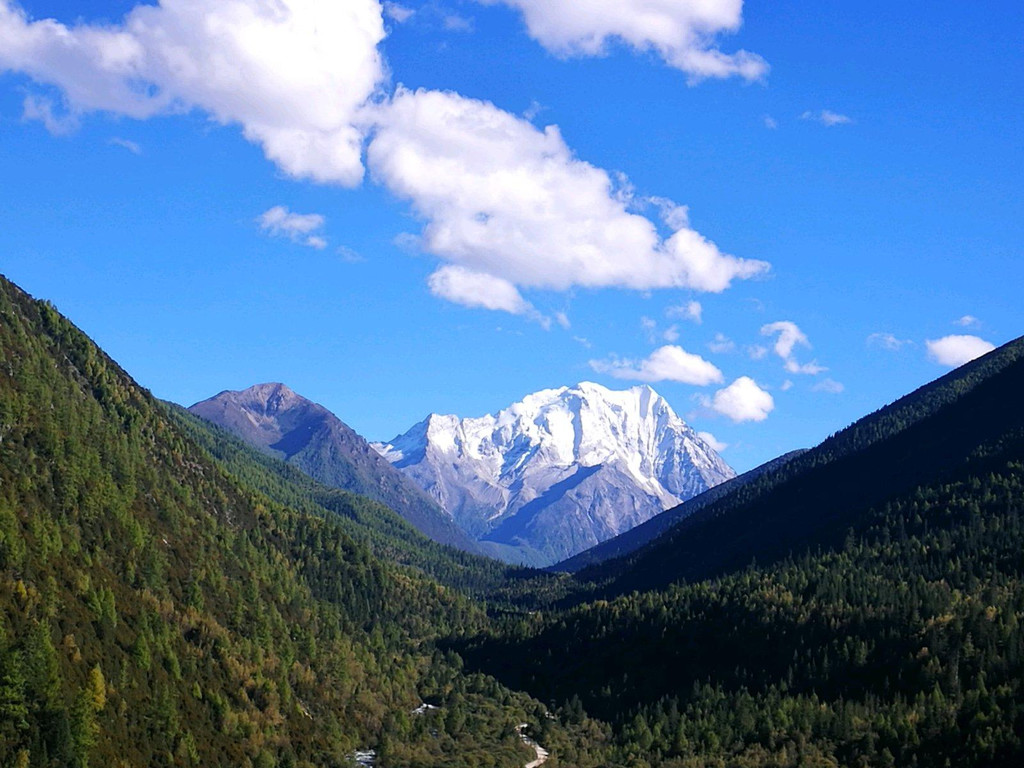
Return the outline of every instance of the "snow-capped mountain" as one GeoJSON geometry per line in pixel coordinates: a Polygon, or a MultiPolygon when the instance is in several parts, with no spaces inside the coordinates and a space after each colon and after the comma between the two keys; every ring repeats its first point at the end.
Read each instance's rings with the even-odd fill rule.
{"type": "Polygon", "coordinates": [[[735,475],[718,454],[674,413],[669,404],[648,385],[615,392],[587,381],[572,387],[539,391],[497,413],[473,419],[433,414],[390,442],[372,445],[432,496],[464,530],[482,542],[496,556],[537,565],[554,563],[621,533],[735,475]]]}

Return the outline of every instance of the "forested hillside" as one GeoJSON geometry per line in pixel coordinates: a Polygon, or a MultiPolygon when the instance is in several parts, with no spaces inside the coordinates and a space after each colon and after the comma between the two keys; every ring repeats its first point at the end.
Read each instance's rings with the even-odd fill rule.
{"type": "Polygon", "coordinates": [[[753,559],[765,563],[818,546],[840,545],[847,531],[869,508],[922,483],[929,483],[960,466],[976,447],[997,438],[1022,423],[1024,411],[1016,400],[1023,381],[1024,340],[1017,340],[955,371],[846,428],[809,451],[739,487],[691,515],[663,535],[632,554],[579,571],[580,580],[597,582],[600,586],[590,597],[609,597],[640,589],[662,588],[677,580],[707,578],[748,566],[753,559]]]}
{"type": "MultiPolygon", "coordinates": [[[[431,563],[420,561],[416,570],[380,560],[369,551],[387,527],[355,539],[339,516],[283,504],[248,483],[255,476],[268,491],[276,480],[259,464],[230,474],[194,442],[195,434],[168,413],[54,309],[0,279],[0,719],[0,766],[346,766],[354,749],[376,747],[380,766],[522,765],[532,754],[513,732],[516,723],[544,721],[542,706],[479,675],[463,675],[458,657],[433,649],[433,638],[483,628],[484,612],[460,593],[418,574],[431,563]],[[411,714],[424,698],[442,707],[423,715],[411,714]]],[[[410,534],[381,511],[340,496],[337,512],[398,526],[396,550],[410,552],[410,534]]]]}
{"type": "Polygon", "coordinates": [[[1015,766],[1024,762],[1024,411],[1024,343],[1017,341],[852,426],[815,449],[707,500],[697,512],[632,554],[582,572],[586,579],[515,569],[431,542],[382,504],[325,486],[141,389],[56,310],[0,280],[0,765],[22,768],[70,766],[351,766],[355,750],[375,748],[379,767],[522,766],[535,757],[516,732],[520,723],[553,754],[545,766],[777,767],[800,766],[1015,766]]]}
{"type": "Polygon", "coordinates": [[[424,534],[436,541],[449,544],[470,552],[478,551],[473,541],[460,530],[453,520],[410,480],[376,452],[367,442],[326,408],[299,395],[283,384],[269,383],[254,386],[242,391],[226,391],[191,406],[189,412],[221,427],[264,452],[288,462],[326,486],[345,490],[376,501],[390,508],[424,534]]]}
{"type": "MultiPolygon", "coordinates": [[[[924,391],[925,402],[908,401],[836,437],[832,447],[892,444],[883,455],[900,460],[891,476],[828,474],[834,497],[826,495],[827,484],[795,485],[785,497],[787,506],[760,508],[775,521],[804,509],[796,503],[811,498],[822,521],[842,509],[847,525],[834,546],[812,525],[791,540],[792,555],[671,586],[583,604],[569,610],[512,616],[484,637],[455,643],[471,665],[542,698],[570,702],[570,709],[612,721],[618,736],[619,759],[637,765],[690,766],[796,766],[800,765],[941,766],[1019,765],[1024,759],[1024,456],[1024,361],[1018,341],[924,391]],[[847,494],[856,480],[865,484],[896,479],[901,468],[910,478],[929,478],[858,509],[847,494]],[[895,443],[884,434],[904,427],[895,443]]],[[[685,574],[697,541],[709,546],[700,524],[682,524],[667,541],[656,541],[657,566],[685,574]]],[[[717,532],[722,519],[713,517],[702,524],[717,532]]],[[[834,463],[854,473],[863,465],[834,463]]]]}
{"type": "Polygon", "coordinates": [[[429,575],[444,585],[477,595],[485,594],[501,585],[512,574],[520,573],[521,569],[430,540],[386,505],[363,496],[321,484],[300,469],[253,447],[241,439],[176,405],[165,403],[169,418],[195,442],[232,475],[280,504],[318,516],[334,516],[339,527],[353,538],[366,545],[374,555],[383,560],[411,566],[429,575]]]}

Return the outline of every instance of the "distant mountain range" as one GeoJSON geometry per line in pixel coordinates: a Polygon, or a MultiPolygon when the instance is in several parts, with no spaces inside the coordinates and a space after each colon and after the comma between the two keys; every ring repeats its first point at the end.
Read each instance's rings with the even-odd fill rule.
{"type": "Polygon", "coordinates": [[[616,392],[586,381],[575,386],[539,391],[494,414],[473,418],[433,414],[390,442],[373,446],[453,516],[456,522],[494,556],[535,565],[551,565],[643,523],[665,510],[735,476],[734,472],[711,447],[674,413],[667,401],[647,385],[616,392]]]}
{"type": "Polygon", "coordinates": [[[431,539],[472,552],[479,551],[474,542],[464,534],[446,513],[402,473],[395,470],[361,437],[326,408],[298,395],[282,383],[264,383],[239,391],[225,391],[188,408],[192,413],[228,430],[249,443],[292,464],[322,483],[363,495],[387,505],[431,539]]]}

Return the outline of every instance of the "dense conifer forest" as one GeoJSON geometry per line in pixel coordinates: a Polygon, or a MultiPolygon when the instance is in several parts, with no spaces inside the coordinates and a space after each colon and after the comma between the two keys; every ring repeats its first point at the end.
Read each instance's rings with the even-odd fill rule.
{"type": "Polygon", "coordinates": [[[1009,766],[1024,763],[1024,406],[1024,342],[1014,342],[870,416],[812,450],[724,494],[640,549],[572,576],[520,570],[433,543],[379,503],[325,486],[147,393],[54,308],[0,278],[0,766],[351,766],[355,750],[375,749],[380,767],[522,766],[535,757],[515,731],[521,723],[552,754],[546,766],[751,766],[1009,766]]]}
{"type": "MultiPolygon", "coordinates": [[[[424,571],[462,587],[475,581],[458,574],[462,556],[425,543],[417,558],[410,553],[417,534],[387,510],[348,495],[274,485],[275,474],[262,464],[218,463],[196,440],[199,428],[155,401],[55,310],[0,282],[0,686],[0,766],[346,765],[355,749],[377,748],[383,765],[522,765],[531,754],[514,733],[515,724],[543,720],[543,706],[480,675],[462,673],[459,658],[434,648],[433,639],[481,629],[487,620],[483,609],[456,589],[427,578],[424,571]],[[442,707],[423,715],[410,714],[426,699],[442,707]]],[[[481,580],[499,566],[481,566],[481,580]]],[[[206,435],[211,446],[224,435],[206,435]]]]}

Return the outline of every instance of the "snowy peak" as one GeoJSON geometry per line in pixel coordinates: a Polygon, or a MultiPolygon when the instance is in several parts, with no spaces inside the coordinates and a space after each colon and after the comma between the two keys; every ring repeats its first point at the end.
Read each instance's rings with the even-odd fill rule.
{"type": "Polygon", "coordinates": [[[647,385],[616,391],[588,381],[573,386],[538,391],[494,414],[473,418],[433,414],[389,443],[375,445],[382,455],[409,475],[473,535],[504,545],[544,552],[543,561],[557,552],[579,552],[735,475],[732,470],[672,409],[666,400],[647,385]],[[563,517],[578,518],[572,544],[558,539],[548,518],[557,508],[563,517]],[[508,518],[521,516],[513,526],[508,518]]]}

